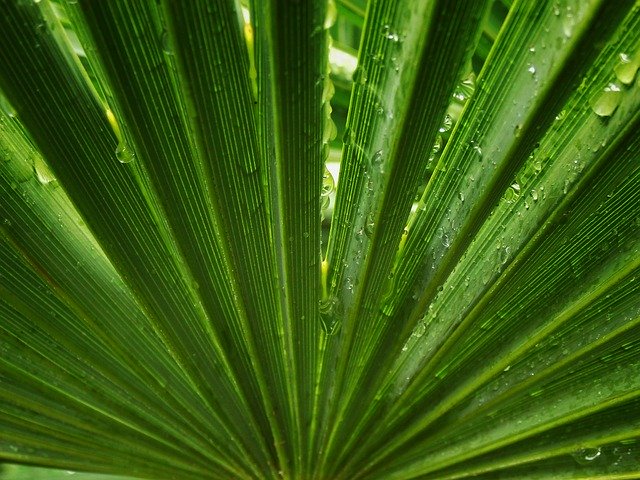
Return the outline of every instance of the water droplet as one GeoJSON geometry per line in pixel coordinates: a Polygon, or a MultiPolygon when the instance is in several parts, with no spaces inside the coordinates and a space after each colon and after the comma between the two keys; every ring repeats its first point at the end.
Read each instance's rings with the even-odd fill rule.
{"type": "Polygon", "coordinates": [[[533,201],[537,201],[538,199],[538,194],[537,190],[533,189],[532,191],[531,189],[531,194],[533,201]]]}
{"type": "Polygon", "coordinates": [[[345,281],[345,285],[346,287],[349,291],[353,291],[354,287],[353,277],[346,277],[345,281]]]}
{"type": "Polygon", "coordinates": [[[352,75],[352,79],[354,83],[358,84],[363,85],[366,83],[367,79],[367,75],[365,69],[360,65],[358,65],[354,71],[352,75]]]}
{"type": "Polygon", "coordinates": [[[465,78],[460,85],[464,93],[468,96],[469,96],[474,92],[476,83],[476,77],[474,72],[470,72],[465,78]]]}
{"type": "Polygon", "coordinates": [[[129,163],[135,158],[135,154],[126,143],[122,142],[118,144],[115,152],[117,158],[120,162],[124,164],[129,163]]]}
{"type": "Polygon", "coordinates": [[[56,180],[55,177],[43,160],[39,156],[35,158],[33,166],[35,176],[40,183],[44,185],[48,185],[56,180]]]}
{"type": "Polygon", "coordinates": [[[16,111],[6,99],[6,98],[1,95],[0,96],[0,109],[7,117],[11,118],[15,118],[16,116],[16,111]]]}
{"type": "Polygon", "coordinates": [[[400,68],[400,66],[397,57],[393,56],[392,58],[391,56],[391,63],[392,67],[395,72],[399,72],[400,68]]]}
{"type": "Polygon", "coordinates": [[[586,448],[582,448],[572,453],[572,456],[578,464],[583,465],[590,465],[594,461],[600,457],[602,452],[600,447],[588,447],[586,448]]]}
{"type": "Polygon", "coordinates": [[[518,184],[516,183],[511,186],[506,190],[505,195],[505,201],[508,203],[513,203],[517,200],[519,196],[520,188],[518,184]],[[517,185],[517,189],[513,187],[517,185]]]}
{"type": "Polygon", "coordinates": [[[396,43],[400,41],[400,37],[399,36],[396,32],[392,30],[390,25],[386,24],[382,27],[382,35],[387,39],[395,43],[396,43]]]}
{"type": "Polygon", "coordinates": [[[327,5],[327,9],[325,18],[324,23],[324,29],[328,29],[332,27],[335,23],[337,16],[337,8],[334,0],[329,0],[327,5]]]}
{"type": "Polygon", "coordinates": [[[376,63],[380,63],[384,60],[384,56],[382,52],[376,52],[376,53],[371,55],[372,60],[376,63]]]}
{"type": "Polygon", "coordinates": [[[161,41],[163,52],[168,55],[173,55],[173,50],[171,46],[171,41],[168,32],[165,30],[163,30],[161,38],[161,41]]]}
{"type": "Polygon", "coordinates": [[[434,156],[441,150],[442,146],[442,139],[441,135],[437,135],[435,141],[434,146],[433,144],[431,155],[434,156]]]}
{"type": "Polygon", "coordinates": [[[591,102],[591,106],[593,110],[598,116],[605,117],[611,116],[618,106],[620,102],[620,95],[621,97],[620,87],[614,83],[610,83],[604,90],[594,97],[591,102]]]}
{"type": "Polygon", "coordinates": [[[533,46],[530,46],[529,51],[531,53],[535,53],[536,51],[536,50],[535,46],[531,45],[533,46]]]}
{"type": "Polygon", "coordinates": [[[339,329],[339,321],[337,315],[337,304],[338,302],[336,297],[330,297],[319,301],[319,312],[321,325],[324,332],[328,335],[334,335],[339,329]]]}
{"type": "Polygon", "coordinates": [[[459,102],[464,103],[472,96],[475,90],[476,80],[475,75],[472,71],[456,88],[453,94],[453,98],[459,102]]]}
{"type": "Polygon", "coordinates": [[[418,323],[413,332],[412,335],[413,336],[417,338],[421,338],[426,332],[426,325],[424,321],[422,321],[418,323]]]}
{"type": "Polygon", "coordinates": [[[458,197],[461,202],[464,202],[465,200],[464,193],[462,192],[458,192],[458,197]]]}
{"type": "Polygon", "coordinates": [[[371,158],[371,162],[372,166],[378,166],[382,164],[383,160],[383,154],[382,150],[379,150],[375,152],[371,158]]]}
{"type": "Polygon", "coordinates": [[[439,128],[439,132],[442,133],[449,131],[451,129],[453,122],[452,117],[448,114],[446,114],[443,120],[442,126],[439,128]]]}
{"type": "Polygon", "coordinates": [[[464,102],[468,99],[467,98],[459,89],[456,89],[453,94],[453,98],[456,100],[460,102],[464,102]]]}
{"type": "Polygon", "coordinates": [[[522,126],[521,124],[517,124],[514,128],[514,136],[517,138],[519,138],[521,134],[522,126]]]}
{"type": "Polygon", "coordinates": [[[533,64],[529,64],[527,70],[530,74],[534,75],[536,73],[536,69],[534,65],[533,64]]]}
{"type": "Polygon", "coordinates": [[[568,6],[566,15],[563,18],[562,24],[563,28],[563,32],[566,38],[571,37],[576,21],[575,17],[571,11],[571,7],[568,6]]]}
{"type": "Polygon", "coordinates": [[[479,158],[480,159],[482,159],[482,150],[480,145],[474,141],[471,141],[470,144],[471,145],[474,152],[479,158]]]}
{"type": "Polygon", "coordinates": [[[441,241],[442,245],[446,248],[449,248],[451,244],[450,238],[449,237],[447,233],[443,231],[441,235],[441,241]]]}
{"type": "Polygon", "coordinates": [[[538,158],[534,158],[533,161],[532,165],[537,174],[538,173],[543,169],[543,165],[542,160],[541,160],[538,158]]]}
{"type": "MultiPolygon", "coordinates": [[[[38,35],[43,35],[47,33],[48,31],[46,22],[41,22],[37,24],[36,23],[36,28],[35,28],[37,36],[38,35]]],[[[36,47],[40,47],[40,43],[36,43],[36,47]]]]}
{"type": "Polygon", "coordinates": [[[640,66],[640,51],[635,56],[631,57],[623,52],[619,56],[619,63],[614,68],[614,72],[618,80],[625,85],[631,85],[640,66]]]}
{"type": "Polygon", "coordinates": [[[506,246],[500,250],[499,254],[499,258],[500,262],[502,265],[506,264],[509,259],[510,255],[510,246],[506,246]]]}
{"type": "Polygon", "coordinates": [[[370,239],[373,234],[375,226],[375,217],[372,211],[367,216],[364,229],[365,235],[370,239]]]}

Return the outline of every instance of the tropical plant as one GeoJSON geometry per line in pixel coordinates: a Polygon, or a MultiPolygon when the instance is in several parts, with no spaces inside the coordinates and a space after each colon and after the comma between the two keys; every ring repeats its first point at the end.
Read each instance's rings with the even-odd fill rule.
{"type": "Polygon", "coordinates": [[[624,0],[300,0],[188,0],[0,0],[0,440],[1,461],[40,467],[0,466],[0,478],[64,478],[74,471],[157,479],[289,478],[293,479],[640,478],[640,179],[640,2],[624,0]]]}

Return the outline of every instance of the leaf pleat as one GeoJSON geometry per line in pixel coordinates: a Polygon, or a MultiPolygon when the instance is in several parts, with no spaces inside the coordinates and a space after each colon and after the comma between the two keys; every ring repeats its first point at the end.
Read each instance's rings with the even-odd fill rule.
{"type": "Polygon", "coordinates": [[[298,401],[295,386],[295,358],[290,322],[280,298],[279,272],[268,214],[270,207],[267,203],[262,170],[267,168],[258,141],[248,50],[241,26],[241,13],[236,2],[228,1],[209,2],[197,1],[184,5],[169,1],[163,4],[170,34],[175,41],[178,75],[183,88],[192,128],[213,192],[212,200],[217,213],[229,253],[229,261],[238,281],[238,290],[256,340],[256,356],[251,362],[265,373],[260,379],[278,463],[285,476],[291,467],[290,447],[285,438],[296,438],[298,401]]]}
{"type": "MultiPolygon", "coordinates": [[[[380,297],[384,295],[389,282],[388,276],[419,183],[455,85],[463,74],[488,2],[470,1],[453,5],[442,2],[370,2],[354,80],[350,110],[360,112],[356,117],[347,119],[338,195],[327,252],[329,273],[327,278],[328,302],[332,302],[330,314],[343,319],[336,340],[328,347],[324,369],[326,392],[341,392],[335,398],[341,398],[340,412],[330,414],[331,422],[349,432],[351,427],[342,424],[344,418],[354,418],[345,412],[354,400],[358,405],[363,399],[353,393],[364,383],[372,380],[365,371],[376,351],[371,341],[384,327],[376,316],[380,297]],[[339,351],[343,359],[333,366],[339,351]],[[459,37],[459,42],[450,42],[452,36],[459,37]],[[349,357],[358,360],[346,362],[349,357]]],[[[342,442],[335,431],[330,434],[328,454],[342,442]]]]}
{"type": "Polygon", "coordinates": [[[260,147],[265,163],[265,178],[271,201],[269,208],[278,265],[279,282],[290,335],[297,388],[296,396],[290,399],[297,416],[296,436],[292,441],[292,456],[300,476],[310,476],[313,447],[311,443],[316,425],[317,374],[320,346],[324,341],[319,315],[320,288],[321,190],[323,179],[323,165],[329,152],[329,142],[335,127],[331,124],[329,100],[333,90],[327,63],[328,41],[325,22],[327,15],[325,2],[303,2],[294,6],[275,1],[252,3],[252,24],[254,29],[257,73],[259,79],[257,120],[261,143],[260,147]]]}

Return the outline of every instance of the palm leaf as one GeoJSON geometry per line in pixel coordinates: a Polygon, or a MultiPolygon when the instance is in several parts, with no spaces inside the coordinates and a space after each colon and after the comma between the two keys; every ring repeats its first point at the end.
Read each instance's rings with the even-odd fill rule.
{"type": "Polygon", "coordinates": [[[0,478],[154,478],[634,478],[640,475],[640,251],[640,6],[636,1],[540,1],[348,0],[303,2],[208,0],[184,2],[0,0],[0,462],[0,478]]]}

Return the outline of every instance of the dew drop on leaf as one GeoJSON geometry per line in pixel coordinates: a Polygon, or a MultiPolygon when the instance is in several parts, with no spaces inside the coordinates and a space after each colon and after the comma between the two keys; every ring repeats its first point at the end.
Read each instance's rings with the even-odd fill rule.
{"type": "Polygon", "coordinates": [[[424,321],[420,321],[415,328],[412,334],[415,338],[420,338],[425,334],[426,330],[426,325],[424,321]]]}
{"type": "Polygon", "coordinates": [[[567,11],[562,20],[563,32],[565,37],[569,38],[572,34],[576,23],[576,19],[574,15],[570,6],[567,6],[567,11]]]}
{"type": "Polygon", "coordinates": [[[480,145],[474,141],[471,141],[470,143],[474,152],[477,156],[480,161],[482,158],[482,150],[480,145]]]}
{"type": "Polygon", "coordinates": [[[519,184],[515,183],[512,185],[506,190],[505,195],[505,199],[507,203],[513,203],[517,200],[519,196],[520,188],[519,184]]]}
{"type": "Polygon", "coordinates": [[[441,150],[442,146],[442,139],[441,135],[437,135],[435,141],[435,142],[432,148],[431,154],[432,158],[434,156],[441,150]]]}
{"type": "Polygon", "coordinates": [[[621,93],[618,85],[614,83],[610,83],[604,90],[591,99],[591,106],[593,110],[598,116],[603,117],[611,116],[618,106],[620,102],[621,93]]]}
{"type": "Polygon", "coordinates": [[[55,177],[48,167],[40,157],[36,157],[34,161],[33,167],[36,178],[42,185],[46,185],[50,184],[56,180],[55,177]]]}
{"type": "Polygon", "coordinates": [[[4,115],[5,115],[10,118],[15,118],[16,116],[16,112],[15,110],[7,100],[1,94],[0,97],[0,109],[4,115]]]}
{"type": "Polygon", "coordinates": [[[371,163],[373,167],[378,166],[382,163],[383,159],[383,154],[382,150],[377,150],[373,155],[371,159],[371,163]]]}
{"type": "Polygon", "coordinates": [[[619,56],[619,63],[614,68],[614,72],[618,80],[625,85],[630,85],[633,81],[640,65],[640,51],[634,57],[630,56],[625,53],[621,53],[619,56]]]}
{"type": "Polygon", "coordinates": [[[330,297],[319,301],[319,312],[321,325],[324,332],[328,335],[332,335],[338,332],[339,324],[340,323],[337,316],[337,299],[334,297],[330,297]]]}
{"type": "Polygon", "coordinates": [[[122,142],[117,145],[116,151],[116,156],[119,162],[124,164],[129,163],[135,158],[135,154],[126,143],[122,142]]]}
{"type": "Polygon", "coordinates": [[[521,124],[517,124],[514,128],[514,136],[515,138],[519,138],[521,134],[522,129],[522,125],[521,124]]]}
{"type": "Polygon", "coordinates": [[[601,456],[601,447],[588,447],[586,448],[582,448],[572,453],[572,456],[576,462],[580,465],[589,465],[601,456]]]}
{"type": "Polygon", "coordinates": [[[365,224],[364,231],[367,237],[370,238],[373,234],[374,229],[375,225],[374,215],[371,211],[367,216],[365,224]]]}
{"type": "Polygon", "coordinates": [[[451,244],[451,241],[448,234],[443,231],[441,235],[441,242],[442,244],[445,248],[449,248],[451,244]]]}
{"type": "Polygon", "coordinates": [[[391,41],[395,43],[399,42],[400,39],[398,34],[394,31],[392,29],[390,25],[386,24],[382,26],[382,34],[386,39],[391,41]]]}
{"type": "Polygon", "coordinates": [[[452,117],[448,114],[446,114],[443,120],[443,123],[439,129],[439,132],[442,133],[449,131],[451,129],[453,122],[452,117]]]}
{"type": "Polygon", "coordinates": [[[165,29],[162,33],[161,38],[161,42],[162,48],[164,53],[168,55],[173,55],[173,51],[171,47],[171,44],[169,36],[167,31],[165,29]]]}

